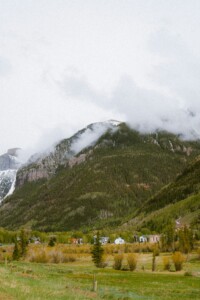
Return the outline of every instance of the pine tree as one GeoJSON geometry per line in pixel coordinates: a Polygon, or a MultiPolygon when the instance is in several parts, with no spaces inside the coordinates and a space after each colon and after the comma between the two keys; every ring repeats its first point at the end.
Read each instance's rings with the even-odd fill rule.
{"type": "Polygon", "coordinates": [[[19,260],[20,256],[20,252],[19,247],[17,240],[15,240],[15,244],[13,254],[12,256],[13,260],[19,260]]]}
{"type": "Polygon", "coordinates": [[[96,267],[102,267],[103,257],[104,250],[100,242],[99,232],[98,232],[96,237],[95,242],[93,246],[93,248],[91,252],[92,256],[92,259],[96,267]]]}
{"type": "Polygon", "coordinates": [[[25,256],[25,255],[27,251],[28,241],[27,236],[24,229],[22,229],[20,233],[20,240],[21,252],[21,256],[25,256]]]}

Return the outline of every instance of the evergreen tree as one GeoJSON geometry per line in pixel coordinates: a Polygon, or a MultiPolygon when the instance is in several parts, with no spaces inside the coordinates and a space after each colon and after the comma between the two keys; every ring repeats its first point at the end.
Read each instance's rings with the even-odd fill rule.
{"type": "Polygon", "coordinates": [[[20,233],[20,240],[21,252],[21,256],[25,256],[25,255],[27,251],[28,241],[26,233],[24,229],[22,229],[20,233]]]}
{"type": "Polygon", "coordinates": [[[50,237],[49,241],[48,246],[53,247],[55,246],[56,242],[56,237],[50,237]]]}
{"type": "Polygon", "coordinates": [[[93,247],[93,248],[91,252],[92,255],[92,259],[96,267],[102,267],[103,257],[104,250],[100,242],[100,238],[99,233],[98,231],[93,247]]]}
{"type": "Polygon", "coordinates": [[[19,247],[17,240],[15,240],[15,244],[13,254],[12,256],[13,260],[19,260],[20,256],[20,252],[19,247]]]}

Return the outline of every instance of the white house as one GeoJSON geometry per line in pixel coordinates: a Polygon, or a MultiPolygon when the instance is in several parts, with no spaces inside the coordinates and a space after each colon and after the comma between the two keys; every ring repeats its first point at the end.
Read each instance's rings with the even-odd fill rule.
{"type": "Polygon", "coordinates": [[[117,244],[124,244],[125,242],[125,240],[120,237],[116,239],[115,239],[114,243],[117,244]]]}
{"type": "Polygon", "coordinates": [[[140,243],[147,242],[147,237],[145,236],[141,236],[140,235],[139,240],[140,243]]]}

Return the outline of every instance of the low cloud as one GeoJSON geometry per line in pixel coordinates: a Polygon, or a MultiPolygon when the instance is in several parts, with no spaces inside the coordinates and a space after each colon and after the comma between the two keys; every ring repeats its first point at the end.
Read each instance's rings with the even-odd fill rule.
{"type": "Polygon", "coordinates": [[[72,144],[71,146],[71,150],[76,154],[80,152],[81,150],[85,148],[93,145],[109,128],[113,128],[111,123],[107,122],[103,123],[97,123],[90,126],[82,133],[76,139],[72,144]]]}

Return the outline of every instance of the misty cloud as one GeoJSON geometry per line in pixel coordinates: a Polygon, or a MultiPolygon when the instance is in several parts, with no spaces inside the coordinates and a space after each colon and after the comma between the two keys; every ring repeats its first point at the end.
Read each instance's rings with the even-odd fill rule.
{"type": "Polygon", "coordinates": [[[93,145],[110,127],[110,129],[112,128],[113,130],[112,123],[107,122],[104,123],[98,123],[94,124],[86,129],[72,144],[71,146],[71,150],[76,154],[80,152],[81,150],[85,148],[93,145]]]}
{"type": "MultiPolygon", "coordinates": [[[[182,134],[188,137],[199,136],[200,126],[200,84],[200,41],[199,37],[200,19],[200,0],[172,0],[167,1],[148,0],[107,1],[89,0],[66,1],[46,0],[21,0],[19,4],[6,1],[0,1],[0,16],[1,20],[0,37],[0,101],[1,107],[0,130],[0,153],[5,152],[7,148],[17,147],[34,149],[38,151],[42,151],[64,137],[68,137],[90,123],[114,119],[126,121],[133,127],[143,131],[152,131],[159,128],[182,134]]],[[[86,138],[91,143],[95,137],[89,134],[86,138]]]]}
{"type": "Polygon", "coordinates": [[[0,76],[4,76],[10,73],[11,69],[11,65],[9,61],[5,58],[0,56],[0,76]]]}

